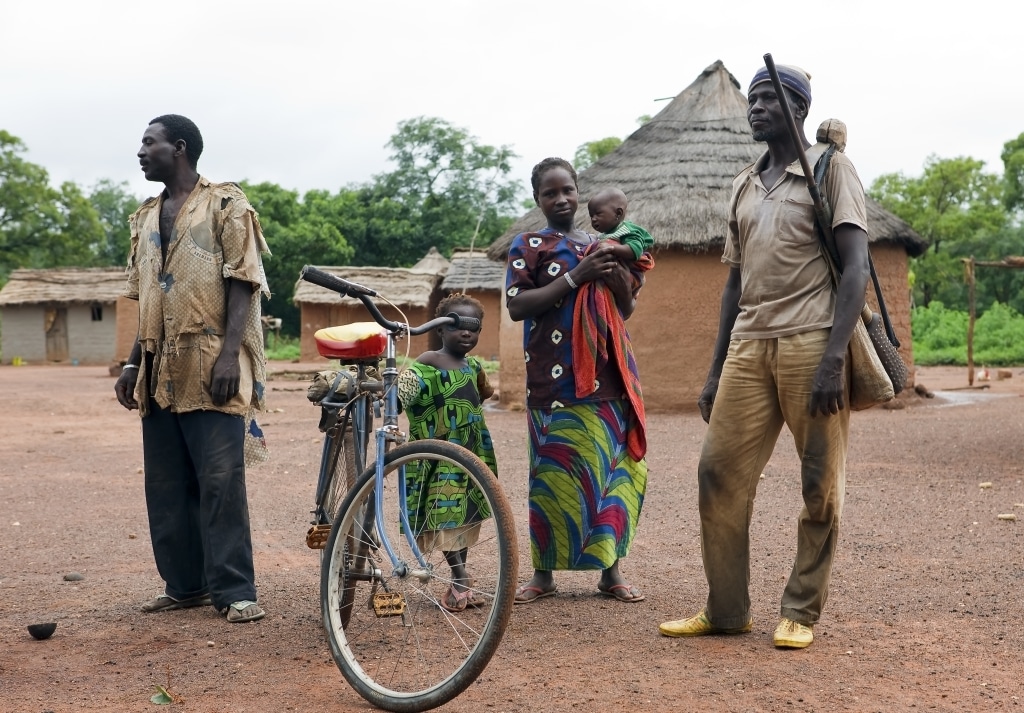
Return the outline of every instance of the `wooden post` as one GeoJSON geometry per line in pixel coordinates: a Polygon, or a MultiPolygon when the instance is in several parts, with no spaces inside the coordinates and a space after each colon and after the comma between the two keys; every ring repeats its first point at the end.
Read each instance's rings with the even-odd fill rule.
{"type": "Polygon", "coordinates": [[[974,380],[973,341],[976,314],[975,293],[975,281],[974,266],[975,262],[973,256],[969,258],[962,258],[965,270],[965,278],[968,284],[969,314],[969,321],[967,335],[967,353],[968,385],[972,387],[974,380]]]}

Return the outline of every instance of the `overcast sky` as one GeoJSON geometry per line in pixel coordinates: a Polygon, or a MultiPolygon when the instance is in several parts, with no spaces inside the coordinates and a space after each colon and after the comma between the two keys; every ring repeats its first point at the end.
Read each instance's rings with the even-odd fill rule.
{"type": "Polygon", "coordinates": [[[135,154],[148,121],[161,113],[183,113],[199,124],[206,146],[199,170],[213,180],[271,181],[289,189],[338,189],[392,168],[385,145],[400,121],[421,116],[442,118],[492,146],[508,144],[519,155],[515,176],[528,185],[530,166],[548,155],[572,158],[579,144],[609,136],[628,137],[643,114],[653,115],[719,58],[744,88],[768,51],[779,64],[797,64],[811,73],[813,96],[808,132],[829,116],[846,121],[850,135],[847,151],[867,185],[884,172],[919,175],[928,155],[984,159],[987,171],[1000,173],[1002,144],[1024,132],[1023,63],[1018,5],[993,1],[925,3],[914,0],[862,0],[851,3],[647,0],[568,2],[564,0],[336,0],[279,2],[100,0],[35,0],[6,3],[0,21],[0,127],[21,138],[30,147],[26,158],[47,168],[55,185],[69,179],[88,189],[100,178],[127,181],[136,195],[152,195],[160,188],[143,180],[135,154]]]}

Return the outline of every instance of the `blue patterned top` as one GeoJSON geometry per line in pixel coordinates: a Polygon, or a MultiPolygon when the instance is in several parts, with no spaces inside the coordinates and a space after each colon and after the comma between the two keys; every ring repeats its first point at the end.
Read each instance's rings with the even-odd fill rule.
{"type": "MultiPolygon", "coordinates": [[[[597,375],[597,390],[581,398],[576,396],[572,362],[572,325],[577,291],[573,290],[544,314],[524,320],[524,346],[527,380],[527,408],[548,410],[563,406],[620,399],[624,398],[624,385],[621,377],[610,360],[597,375]]],[[[580,242],[550,228],[538,232],[516,235],[510,248],[506,278],[506,302],[523,290],[539,288],[551,283],[578,265],[591,241],[580,242]]]]}

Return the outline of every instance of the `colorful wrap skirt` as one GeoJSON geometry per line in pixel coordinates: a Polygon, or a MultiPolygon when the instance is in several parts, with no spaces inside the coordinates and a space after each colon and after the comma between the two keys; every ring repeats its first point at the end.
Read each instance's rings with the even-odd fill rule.
{"type": "Polygon", "coordinates": [[[540,570],[585,570],[606,569],[628,554],[637,526],[647,485],[647,461],[631,459],[627,449],[628,401],[603,401],[547,410],[529,409],[529,520],[533,568],[540,570]]]}

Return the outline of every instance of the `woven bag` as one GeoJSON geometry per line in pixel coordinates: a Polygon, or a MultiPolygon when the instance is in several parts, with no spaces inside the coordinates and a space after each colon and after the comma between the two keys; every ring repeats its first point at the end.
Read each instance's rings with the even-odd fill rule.
{"type": "Polygon", "coordinates": [[[857,321],[849,343],[848,354],[850,381],[850,407],[852,411],[863,410],[895,398],[894,385],[885,368],[872,337],[872,332],[880,333],[883,340],[888,343],[884,330],[879,329],[881,321],[878,314],[873,313],[865,304],[861,319],[857,321]]]}
{"type": "MultiPolygon", "coordinates": [[[[905,388],[908,376],[908,369],[898,351],[899,343],[889,322],[879,281],[869,252],[868,257],[870,273],[881,314],[874,313],[866,303],[862,310],[862,319],[856,323],[848,351],[850,366],[850,410],[862,410],[891,400],[905,388]]],[[[842,271],[837,250],[829,242],[832,226],[825,227],[819,221],[818,226],[822,252],[829,267],[834,289],[838,287],[839,277],[842,271]]],[[[824,188],[824,178],[832,155],[839,147],[833,142],[822,154],[814,168],[814,178],[827,211],[831,215],[824,188]]]]}

